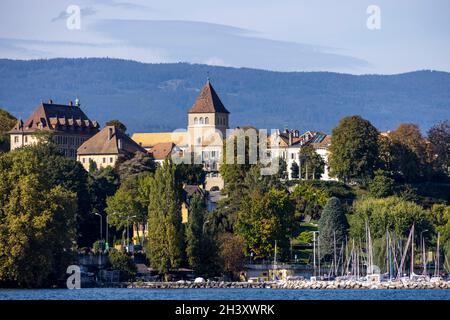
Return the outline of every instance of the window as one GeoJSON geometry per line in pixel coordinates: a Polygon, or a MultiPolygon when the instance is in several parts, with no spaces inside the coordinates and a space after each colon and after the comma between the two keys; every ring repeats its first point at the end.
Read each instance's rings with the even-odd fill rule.
{"type": "Polygon", "coordinates": [[[207,117],[205,117],[205,124],[209,124],[209,118],[207,117]]]}
{"type": "Polygon", "coordinates": [[[106,163],[106,158],[104,156],[102,160],[103,160],[103,163],[106,163]]]}
{"type": "Polygon", "coordinates": [[[214,158],[216,157],[216,151],[211,151],[211,157],[214,158]]]}
{"type": "Polygon", "coordinates": [[[14,136],[14,143],[18,143],[19,141],[19,136],[14,136]]]}
{"type": "Polygon", "coordinates": [[[113,163],[113,157],[110,157],[110,163],[113,163]]]}
{"type": "Polygon", "coordinates": [[[199,122],[200,120],[200,124],[204,124],[203,116],[202,118],[201,116],[199,122]]]}
{"type": "Polygon", "coordinates": [[[82,162],[84,165],[85,162],[85,158],[82,158],[82,162]]]}
{"type": "Polygon", "coordinates": [[[25,143],[29,142],[28,141],[28,136],[25,136],[24,139],[25,143]]]}
{"type": "Polygon", "coordinates": [[[194,124],[198,124],[198,119],[196,116],[194,119],[194,124]]]}
{"type": "Polygon", "coordinates": [[[291,159],[294,159],[295,154],[293,153],[291,153],[291,159]]]}

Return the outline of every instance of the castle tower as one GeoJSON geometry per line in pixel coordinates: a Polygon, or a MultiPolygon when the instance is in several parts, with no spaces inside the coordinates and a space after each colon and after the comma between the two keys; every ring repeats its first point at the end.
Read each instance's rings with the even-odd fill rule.
{"type": "Polygon", "coordinates": [[[229,112],[223,104],[215,91],[209,80],[208,80],[191,108],[188,112],[188,129],[191,139],[191,145],[199,145],[208,144],[213,137],[214,133],[217,129],[225,138],[226,130],[229,126],[229,112]]]}
{"type": "Polygon", "coordinates": [[[188,138],[190,150],[198,157],[200,157],[204,165],[205,170],[211,172],[217,172],[219,159],[222,149],[223,141],[226,136],[226,131],[229,127],[229,112],[224,106],[214,89],[209,79],[202,89],[194,104],[188,112],[188,130],[189,138],[188,138]]]}

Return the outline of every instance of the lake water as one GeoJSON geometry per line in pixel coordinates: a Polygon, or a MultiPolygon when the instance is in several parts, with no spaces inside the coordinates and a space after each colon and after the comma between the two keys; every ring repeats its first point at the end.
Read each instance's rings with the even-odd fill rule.
{"type": "Polygon", "coordinates": [[[0,289],[0,300],[450,300],[450,290],[290,290],[268,289],[137,289],[115,288],[87,288],[78,290],[58,289],[38,289],[34,290],[12,289],[0,289]]]}

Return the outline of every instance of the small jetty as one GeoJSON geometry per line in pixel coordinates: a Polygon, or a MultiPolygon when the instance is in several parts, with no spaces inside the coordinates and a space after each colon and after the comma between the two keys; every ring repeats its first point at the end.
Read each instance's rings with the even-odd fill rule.
{"type": "Polygon", "coordinates": [[[450,281],[441,280],[433,281],[394,281],[376,282],[364,281],[344,280],[322,281],[300,280],[289,281],[265,282],[216,282],[212,281],[200,283],[196,283],[187,281],[183,282],[134,282],[120,285],[121,287],[134,288],[157,289],[196,289],[200,288],[211,289],[218,288],[223,289],[227,288],[234,289],[290,289],[294,290],[315,289],[328,289],[332,290],[343,289],[415,289],[450,289],[450,281]]]}

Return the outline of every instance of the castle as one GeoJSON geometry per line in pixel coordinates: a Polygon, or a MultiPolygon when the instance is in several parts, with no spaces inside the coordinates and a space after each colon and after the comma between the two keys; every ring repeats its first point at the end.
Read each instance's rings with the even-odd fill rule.
{"type": "MultiPolygon", "coordinates": [[[[81,109],[79,101],[65,105],[54,104],[51,100],[47,103],[41,103],[34,112],[25,122],[19,120],[10,132],[11,149],[35,143],[39,140],[39,132],[47,132],[52,133],[52,139],[64,155],[75,158],[88,170],[90,165],[94,164],[98,168],[114,166],[120,154],[132,154],[136,152],[147,152],[157,163],[161,163],[167,158],[175,154],[192,156],[193,163],[201,163],[206,173],[205,190],[219,190],[223,188],[223,180],[220,176],[219,169],[223,148],[223,140],[233,131],[229,130],[229,121],[230,113],[224,105],[208,79],[194,103],[187,113],[187,128],[170,132],[146,133],[135,133],[130,137],[113,126],[107,126],[100,131],[98,123],[89,119],[81,109]]],[[[328,164],[328,151],[332,137],[324,133],[308,131],[302,134],[297,130],[286,130],[275,130],[264,138],[270,146],[267,150],[268,157],[275,161],[282,159],[286,164],[286,179],[303,179],[301,168],[299,177],[292,177],[292,167],[296,164],[301,167],[303,161],[302,148],[310,146],[321,156],[325,163],[324,172],[319,179],[330,180],[328,164]]]]}

